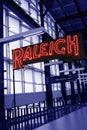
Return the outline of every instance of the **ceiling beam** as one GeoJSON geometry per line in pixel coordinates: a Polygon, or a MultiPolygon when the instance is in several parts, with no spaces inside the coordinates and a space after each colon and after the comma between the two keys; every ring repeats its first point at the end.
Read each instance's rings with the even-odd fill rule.
{"type": "Polygon", "coordinates": [[[87,28],[84,29],[83,27],[82,29],[79,29],[72,31],[67,32],[66,30],[66,35],[72,35],[76,33],[76,34],[81,33],[84,35],[84,39],[86,37],[87,40],[87,28]]]}
{"type": "MultiPolygon", "coordinates": [[[[43,14],[43,16],[44,18],[47,13],[51,8],[55,0],[51,0],[49,1],[50,3],[46,6],[46,10],[43,14]]],[[[43,0],[41,0],[41,1],[42,1],[43,0]]],[[[44,4],[45,4],[45,3],[44,2],[44,4]]]]}
{"type": "Polygon", "coordinates": [[[84,12],[80,12],[80,14],[73,14],[69,16],[56,19],[56,20],[59,24],[59,22],[64,22],[69,20],[73,20],[74,19],[83,17],[87,16],[87,11],[82,11],[84,12]]]}
{"type": "MultiPolygon", "coordinates": [[[[60,0],[57,0],[58,5],[60,6],[66,18],[67,18],[67,14],[60,0]]],[[[72,25],[71,21],[69,21],[70,24],[73,30],[74,30],[73,23],[72,25]]]]}
{"type": "MultiPolygon", "coordinates": [[[[74,0],[75,4],[79,14],[81,13],[81,11],[78,4],[77,0],[74,0]]],[[[81,18],[82,22],[84,26],[85,29],[86,27],[86,25],[84,20],[82,16],[81,18]]],[[[81,16],[81,15],[80,14],[80,16],[81,16]]]]}

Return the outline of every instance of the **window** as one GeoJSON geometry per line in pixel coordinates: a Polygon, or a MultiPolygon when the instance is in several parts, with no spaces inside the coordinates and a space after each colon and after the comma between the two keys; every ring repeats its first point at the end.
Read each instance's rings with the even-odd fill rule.
{"type": "MultiPolygon", "coordinates": [[[[15,70],[15,89],[16,93],[22,93],[33,92],[46,91],[45,81],[44,68],[44,62],[40,62],[34,64],[26,65],[24,69],[22,70],[15,70]]],[[[12,94],[14,93],[13,78],[13,74],[12,57],[12,50],[17,48],[31,45],[42,42],[42,36],[43,35],[39,36],[33,35],[35,36],[28,37],[14,41],[7,43],[9,44],[4,45],[4,70],[6,70],[6,72],[4,72],[5,93],[8,94],[12,94]]],[[[19,34],[26,31],[34,29],[29,25],[28,25],[11,11],[4,7],[4,12],[3,10],[4,18],[3,16],[4,22],[4,37],[13,36],[11,35],[19,34]]],[[[30,0],[13,0],[21,7],[22,7],[25,12],[34,20],[39,24],[41,23],[40,20],[40,8],[37,0],[33,0],[29,1],[30,0]]],[[[52,16],[48,13],[47,13],[44,20],[45,30],[46,28],[47,33],[55,39],[55,22],[52,16]]],[[[59,75],[59,67],[58,65],[54,65],[50,68],[52,76],[53,75],[59,75]]],[[[57,83],[54,89],[56,90],[58,89],[58,85],[57,83]]]]}

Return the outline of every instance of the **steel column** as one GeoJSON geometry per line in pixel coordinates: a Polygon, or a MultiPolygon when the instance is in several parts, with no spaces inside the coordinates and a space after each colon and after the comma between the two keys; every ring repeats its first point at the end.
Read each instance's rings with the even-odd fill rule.
{"type": "MultiPolygon", "coordinates": [[[[61,84],[61,92],[64,100],[64,104],[67,104],[67,95],[66,90],[65,81],[62,81],[61,84]]],[[[59,69],[60,71],[64,69],[63,64],[59,64],[59,69]]],[[[64,72],[59,74],[62,76],[64,75],[64,72]]]]}
{"type": "MultiPolygon", "coordinates": [[[[71,103],[74,105],[76,101],[75,98],[75,92],[74,85],[74,81],[72,81],[70,82],[71,88],[71,103]]],[[[72,69],[72,62],[70,62],[68,63],[69,69],[72,69]]],[[[71,70],[69,73],[70,74],[73,76],[73,74],[71,70]]]]}
{"type": "MultiPolygon", "coordinates": [[[[0,121],[3,121],[5,117],[4,116],[4,62],[3,49],[3,45],[4,44],[0,43],[0,121]]],[[[4,37],[3,36],[3,1],[4,0],[0,1],[0,38],[4,37]]]]}
{"type": "MultiPolygon", "coordinates": [[[[53,106],[53,100],[52,91],[52,87],[50,83],[49,84],[50,76],[50,66],[46,66],[44,67],[45,69],[45,76],[46,90],[46,94],[47,106],[48,108],[53,106]]],[[[41,26],[44,26],[44,22],[43,9],[43,5],[41,1],[40,2],[40,14],[41,22],[41,26]]],[[[42,36],[42,40],[43,42],[47,41],[47,40],[44,34],[42,36]]],[[[45,62],[48,63],[49,63],[49,61],[45,62]]],[[[50,40],[50,39],[49,38],[49,40],[50,40]]]]}
{"type": "MultiPolygon", "coordinates": [[[[62,81],[61,84],[61,92],[63,97],[64,103],[65,104],[67,104],[67,97],[66,92],[65,81],[62,81]]],[[[56,37],[57,39],[59,37],[59,33],[58,28],[56,22],[55,25],[56,37]]],[[[65,70],[64,69],[63,64],[63,60],[61,65],[60,63],[59,66],[59,71],[65,70]]],[[[63,74],[64,76],[64,72],[62,73],[60,73],[61,78],[63,74]]]]}

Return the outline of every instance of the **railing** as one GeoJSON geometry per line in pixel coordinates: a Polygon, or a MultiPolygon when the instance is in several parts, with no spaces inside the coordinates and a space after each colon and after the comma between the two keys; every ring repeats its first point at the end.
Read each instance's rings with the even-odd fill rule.
{"type": "MultiPolygon", "coordinates": [[[[53,102],[53,107],[51,107],[47,108],[46,103],[46,101],[40,102],[36,105],[37,104],[32,104],[32,106],[26,105],[26,108],[21,108],[17,107],[14,109],[9,109],[5,110],[5,121],[1,123],[0,124],[2,128],[1,130],[32,130],[44,124],[46,124],[46,123],[61,117],[84,106],[85,106],[87,101],[86,100],[84,101],[85,100],[80,101],[77,94],[76,96],[75,94],[75,101],[73,105],[72,102],[72,96],[70,95],[68,96],[67,97],[67,104],[64,104],[64,101],[62,97],[54,99],[53,102]]],[[[84,99],[86,99],[85,97],[84,99]]]]}

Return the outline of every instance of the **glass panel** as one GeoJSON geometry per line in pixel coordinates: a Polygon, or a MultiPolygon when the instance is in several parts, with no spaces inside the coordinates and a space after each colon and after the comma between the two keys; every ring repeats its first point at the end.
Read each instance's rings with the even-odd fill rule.
{"type": "Polygon", "coordinates": [[[32,37],[33,41],[33,44],[35,44],[39,43],[39,37],[38,36],[34,36],[32,37]]]}
{"type": "Polygon", "coordinates": [[[46,90],[46,85],[43,86],[44,90],[45,92],[46,90]]]}
{"type": "Polygon", "coordinates": [[[36,20],[37,18],[37,12],[31,8],[31,17],[36,20]]]}
{"type": "MultiPolygon", "coordinates": [[[[9,31],[11,31],[17,33],[19,33],[19,21],[11,17],[9,17],[9,28],[10,26],[9,31]]],[[[11,34],[10,33],[10,35],[11,35],[11,34]]]]}
{"type": "Polygon", "coordinates": [[[28,71],[28,69],[24,71],[25,81],[26,82],[32,82],[32,70],[29,69],[28,71]]]}
{"type": "Polygon", "coordinates": [[[61,91],[61,83],[58,83],[57,86],[58,91],[61,91]]]}
{"type": "Polygon", "coordinates": [[[42,73],[36,72],[35,73],[35,83],[41,84],[42,83],[41,74],[42,73]]]}
{"type": "Polygon", "coordinates": [[[21,6],[24,10],[28,11],[28,2],[25,0],[21,0],[21,6]]]}
{"type": "Polygon", "coordinates": [[[63,73],[66,74],[66,75],[70,73],[69,72],[68,69],[69,71],[68,63],[64,63],[64,70],[67,71],[63,73]]]}
{"type": "Polygon", "coordinates": [[[35,85],[36,89],[36,92],[41,92],[42,90],[42,85],[35,85]]]}
{"type": "Polygon", "coordinates": [[[25,28],[22,24],[22,32],[28,31],[29,30],[26,26],[25,28]]]}
{"type": "Polygon", "coordinates": [[[15,82],[15,93],[22,93],[22,83],[20,82],[15,82]]]}
{"type": "Polygon", "coordinates": [[[66,90],[70,90],[71,88],[70,82],[65,82],[66,88],[66,90]]]}
{"type": "Polygon", "coordinates": [[[19,80],[17,81],[21,80],[21,71],[19,70],[14,70],[15,76],[15,80],[19,80]]]}
{"type": "Polygon", "coordinates": [[[44,70],[44,62],[41,62],[42,66],[42,70],[44,70]]]}
{"type": "Polygon", "coordinates": [[[27,84],[26,82],[25,86],[25,90],[26,94],[28,92],[33,92],[33,84],[27,84]]]}
{"type": "Polygon", "coordinates": [[[14,41],[16,42],[10,42],[9,46],[10,50],[9,49],[10,53],[9,51],[10,55],[10,59],[12,59],[12,50],[20,47],[20,42],[18,41],[14,41]]]}
{"type": "Polygon", "coordinates": [[[26,46],[27,46],[31,45],[30,38],[31,37],[27,37],[23,39],[23,47],[26,46]]]}
{"type": "Polygon", "coordinates": [[[42,74],[43,82],[44,85],[45,83],[45,74],[42,74]]]}
{"type": "Polygon", "coordinates": [[[34,62],[33,67],[40,69],[41,69],[41,63],[35,63],[34,62]]]}
{"type": "Polygon", "coordinates": [[[15,93],[14,92],[13,87],[13,81],[11,81],[11,94],[15,93]]]}

